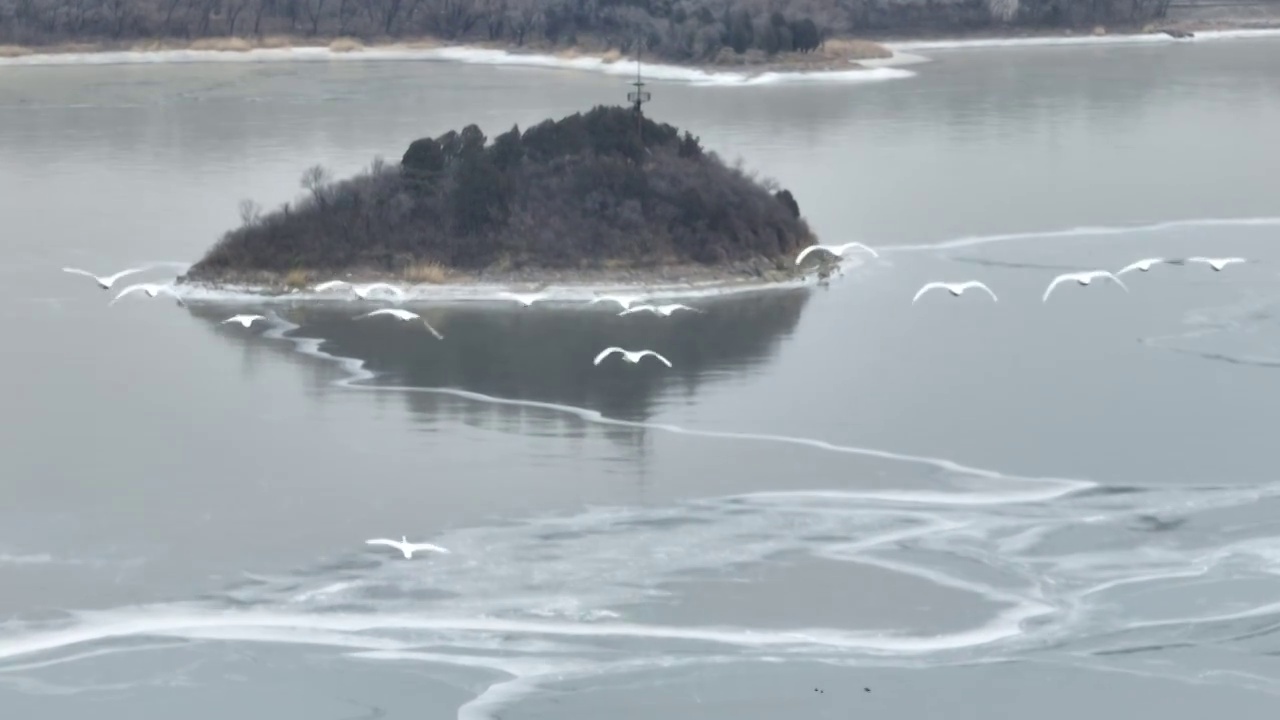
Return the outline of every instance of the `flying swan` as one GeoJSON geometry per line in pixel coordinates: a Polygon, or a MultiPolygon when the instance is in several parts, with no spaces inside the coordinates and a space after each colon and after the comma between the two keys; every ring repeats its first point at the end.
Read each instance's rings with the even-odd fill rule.
{"type": "Polygon", "coordinates": [[[1228,265],[1235,263],[1243,263],[1248,262],[1245,258],[1235,257],[1216,258],[1202,257],[1192,257],[1187,259],[1187,262],[1193,262],[1207,264],[1215,271],[1220,271],[1228,265]]]}
{"type": "Polygon", "coordinates": [[[352,292],[359,298],[366,301],[374,290],[384,290],[393,295],[399,300],[403,300],[407,297],[407,293],[400,288],[384,282],[377,282],[362,286],[352,285],[352,292]]]}
{"type": "Polygon", "coordinates": [[[1046,301],[1056,286],[1063,282],[1074,281],[1083,286],[1088,286],[1095,278],[1104,277],[1110,279],[1127,292],[1129,291],[1126,285],[1113,273],[1103,270],[1096,270],[1061,274],[1054,278],[1047,288],[1041,300],[1046,301]]]}
{"type": "Polygon", "coordinates": [[[841,245],[822,245],[816,244],[805,248],[797,255],[795,263],[799,265],[808,254],[816,250],[824,250],[838,257],[842,257],[845,252],[856,247],[864,250],[868,252],[874,257],[879,257],[878,253],[873,249],[859,242],[851,242],[841,245]]]}
{"type": "Polygon", "coordinates": [[[548,294],[544,292],[531,293],[523,294],[503,291],[499,296],[500,297],[513,300],[525,307],[530,307],[533,303],[546,298],[548,294]]]}
{"type": "Polygon", "coordinates": [[[81,269],[66,267],[62,268],[63,272],[87,276],[93,279],[101,289],[106,290],[111,288],[114,283],[124,276],[141,272],[150,268],[144,267],[126,269],[111,275],[105,276],[97,276],[90,272],[81,269]]]}
{"type": "Polygon", "coordinates": [[[148,297],[153,298],[162,293],[169,295],[175,298],[179,305],[186,305],[171,285],[164,284],[141,283],[128,286],[119,293],[108,305],[112,305],[127,295],[140,291],[144,292],[148,297]]]}
{"type": "Polygon", "coordinates": [[[611,347],[606,349],[597,355],[594,360],[594,365],[599,365],[603,359],[614,353],[619,353],[623,355],[624,360],[631,363],[638,363],[643,356],[648,355],[652,355],[669,367],[672,367],[671,362],[661,355],[651,350],[632,351],[628,351],[619,347],[611,347]]]}
{"type": "Polygon", "coordinates": [[[1149,271],[1155,264],[1182,264],[1183,261],[1163,258],[1146,258],[1134,262],[1126,266],[1115,274],[1119,276],[1136,270],[1145,273],[1149,271]]]}
{"type": "Polygon", "coordinates": [[[259,320],[266,320],[265,316],[254,314],[238,314],[224,320],[221,324],[236,322],[240,324],[245,328],[249,328],[254,321],[259,320]]]}
{"type": "Polygon", "coordinates": [[[442,335],[424,319],[418,314],[411,311],[399,308],[384,308],[370,312],[358,317],[365,318],[380,316],[390,316],[402,321],[408,321],[416,319],[421,320],[422,324],[438,339],[444,339],[442,335]]]}
{"type": "Polygon", "coordinates": [[[409,543],[406,536],[402,536],[401,541],[380,538],[367,540],[365,544],[372,545],[384,545],[395,548],[401,551],[405,558],[411,558],[413,553],[421,551],[434,552],[445,554],[451,554],[448,549],[429,543],[409,543]]]}
{"type": "Polygon", "coordinates": [[[607,295],[602,295],[592,299],[588,304],[593,305],[600,302],[616,302],[624,310],[629,309],[633,303],[641,299],[641,296],[607,295]]]}
{"type": "Polygon", "coordinates": [[[665,317],[669,316],[678,310],[684,310],[696,312],[701,312],[687,305],[675,303],[676,304],[657,305],[643,304],[628,308],[617,314],[620,316],[634,313],[647,311],[665,317]]]}
{"type": "Polygon", "coordinates": [[[975,280],[955,283],[937,282],[930,282],[923,286],[914,296],[912,301],[913,305],[919,298],[930,290],[935,289],[946,289],[951,295],[959,297],[966,289],[977,287],[984,290],[996,301],[998,301],[996,294],[987,286],[983,283],[975,280]]]}

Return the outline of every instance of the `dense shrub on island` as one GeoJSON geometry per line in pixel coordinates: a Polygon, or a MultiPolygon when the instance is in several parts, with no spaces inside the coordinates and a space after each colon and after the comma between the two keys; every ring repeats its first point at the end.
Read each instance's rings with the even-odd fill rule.
{"type": "Polygon", "coordinates": [[[460,275],[527,269],[646,269],[689,265],[740,270],[746,266],[788,270],[797,251],[815,240],[790,192],[759,181],[704,149],[697,137],[624,108],[600,106],[589,111],[539,123],[522,131],[515,127],[489,140],[476,125],[412,142],[397,165],[376,161],[364,174],[333,182],[319,166],[306,171],[302,180],[308,196],[265,215],[250,207],[243,211],[244,225],[227,233],[188,274],[190,280],[228,280],[256,274],[284,276],[292,272],[386,274],[405,276],[429,266],[460,275]]]}

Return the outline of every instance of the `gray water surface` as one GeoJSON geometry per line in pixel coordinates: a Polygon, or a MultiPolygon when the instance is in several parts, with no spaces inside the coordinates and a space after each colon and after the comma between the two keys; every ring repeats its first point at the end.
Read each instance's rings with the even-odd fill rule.
{"type": "Polygon", "coordinates": [[[6,718],[489,718],[1047,717],[1118,716],[1272,718],[1280,689],[1280,487],[1274,466],[1280,353],[1276,170],[1280,165],[1280,42],[1242,41],[1164,46],[936,52],[907,79],[855,85],[797,84],[734,89],[655,83],[651,113],[789,188],[824,241],[866,240],[882,257],[854,262],[831,287],[689,301],[705,313],[618,317],[601,305],[519,308],[493,303],[415,305],[446,338],[393,322],[352,320],[370,304],[119,301],[61,266],[108,272],[142,261],[194,261],[236,218],[241,197],[272,206],[295,197],[300,171],[318,161],[345,176],[381,155],[395,160],[412,139],[477,121],[489,134],[623,98],[617,77],[416,62],[0,68],[0,309],[6,329],[0,387],[8,418],[0,440],[0,706],[6,718]],[[1066,286],[1041,303],[1048,278],[1070,270],[1119,267],[1149,255],[1241,255],[1254,261],[1216,273],[1202,265],[1161,266],[1116,285],[1066,286]],[[972,279],[990,283],[1000,302],[973,293],[909,300],[924,281],[972,279]],[[675,365],[590,364],[602,347],[654,347],[675,365]],[[454,551],[406,560],[362,541],[404,534],[454,551]],[[260,310],[273,320],[246,330],[221,319],[260,310]]]}

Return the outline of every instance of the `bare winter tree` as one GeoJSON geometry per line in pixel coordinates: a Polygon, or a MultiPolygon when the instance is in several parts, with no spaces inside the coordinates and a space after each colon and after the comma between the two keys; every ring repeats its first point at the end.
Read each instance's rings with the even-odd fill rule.
{"type": "Polygon", "coordinates": [[[242,199],[238,206],[240,218],[243,226],[251,226],[257,224],[261,217],[262,208],[258,203],[250,199],[242,199]]]}
{"type": "Polygon", "coordinates": [[[1019,0],[987,0],[987,8],[991,15],[992,19],[1002,23],[1009,23],[1016,15],[1019,8],[1019,0]]]}
{"type": "Polygon", "coordinates": [[[308,168],[303,174],[300,183],[302,188],[311,192],[318,206],[324,208],[326,204],[327,187],[331,180],[331,175],[328,170],[321,165],[317,164],[308,168]]]}

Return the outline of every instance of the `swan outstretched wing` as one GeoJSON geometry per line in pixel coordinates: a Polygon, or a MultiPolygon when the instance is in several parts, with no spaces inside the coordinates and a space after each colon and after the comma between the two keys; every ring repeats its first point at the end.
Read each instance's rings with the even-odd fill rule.
{"type": "Polygon", "coordinates": [[[383,545],[393,547],[401,550],[405,545],[400,541],[382,538],[378,539],[374,539],[366,540],[366,544],[371,545],[383,545]]]}
{"type": "Polygon", "coordinates": [[[498,295],[504,298],[513,300],[523,305],[529,305],[540,297],[539,295],[524,295],[507,291],[504,291],[498,295]]]}
{"type": "Polygon", "coordinates": [[[388,315],[393,316],[401,320],[410,320],[419,317],[419,315],[410,311],[399,308],[383,308],[369,312],[360,317],[371,317],[383,315],[388,315]]]}
{"type": "Polygon", "coordinates": [[[800,265],[804,258],[813,251],[821,249],[830,252],[830,250],[827,246],[814,244],[805,248],[797,255],[795,263],[797,266],[800,265]]]}
{"type": "Polygon", "coordinates": [[[1205,257],[1194,257],[1187,260],[1193,262],[1201,262],[1209,265],[1216,270],[1220,270],[1230,264],[1247,262],[1246,258],[1236,257],[1210,258],[1205,257]]]}
{"type": "Polygon", "coordinates": [[[156,285],[141,283],[128,286],[115,296],[109,304],[113,304],[128,295],[138,291],[146,292],[148,295],[153,296],[159,292],[156,285]]]}
{"type": "Polygon", "coordinates": [[[373,291],[381,289],[386,291],[394,296],[402,298],[407,296],[406,292],[400,288],[384,282],[376,282],[360,287],[353,287],[353,291],[359,296],[364,298],[371,294],[373,291]]]}
{"type": "Polygon", "coordinates": [[[406,546],[411,552],[425,551],[445,554],[451,554],[451,551],[443,547],[429,543],[411,543],[406,546]]]}
{"type": "Polygon", "coordinates": [[[680,309],[696,312],[702,312],[695,308],[685,305],[676,303],[676,304],[663,305],[657,308],[657,311],[662,314],[669,315],[680,309]]]}
{"type": "Polygon", "coordinates": [[[643,350],[638,353],[637,359],[643,358],[646,355],[651,355],[659,360],[669,367],[672,367],[672,363],[663,356],[656,352],[651,350],[643,350]]]}
{"type": "Polygon", "coordinates": [[[65,267],[61,269],[63,272],[86,276],[98,280],[98,277],[94,274],[88,271],[76,268],[65,267]]]}
{"type": "Polygon", "coordinates": [[[912,302],[913,304],[923,295],[930,290],[935,289],[945,289],[946,285],[941,282],[929,282],[919,289],[913,298],[912,302]]]}
{"type": "Polygon", "coordinates": [[[652,305],[646,304],[638,305],[624,309],[622,312],[618,313],[619,316],[640,312],[647,311],[655,313],[659,312],[658,308],[652,305]]]}
{"type": "Polygon", "coordinates": [[[100,284],[109,287],[122,277],[140,272],[148,268],[146,267],[131,268],[109,275],[100,277],[88,271],[77,268],[64,267],[62,270],[68,273],[86,276],[91,278],[100,284]]]}
{"type": "Polygon", "coordinates": [[[616,353],[626,354],[625,350],[619,347],[609,347],[599,353],[594,359],[593,364],[598,365],[600,362],[611,354],[616,353]]]}
{"type": "Polygon", "coordinates": [[[121,278],[133,274],[141,272],[152,266],[147,266],[145,267],[131,268],[123,270],[111,275],[101,278],[107,285],[113,284],[121,278]]]}
{"type": "Polygon", "coordinates": [[[1108,271],[1098,271],[1093,274],[1094,277],[1105,277],[1113,281],[1127,292],[1130,292],[1126,284],[1116,275],[1108,271]]]}
{"type": "Polygon", "coordinates": [[[843,254],[844,251],[854,247],[862,249],[869,253],[874,257],[878,258],[879,256],[877,251],[862,243],[854,241],[855,242],[850,242],[840,246],[840,250],[843,254]]]}
{"type": "Polygon", "coordinates": [[[260,319],[265,321],[266,317],[260,315],[238,314],[223,320],[221,324],[225,324],[234,322],[239,323],[247,327],[251,325],[255,321],[260,319]]]}
{"type": "Polygon", "coordinates": [[[599,302],[603,302],[610,301],[618,303],[621,308],[625,310],[629,309],[634,302],[639,299],[638,297],[605,295],[603,296],[598,296],[591,300],[588,304],[595,304],[599,302]]]}
{"type": "Polygon", "coordinates": [[[1055,287],[1063,282],[1065,282],[1079,279],[1082,275],[1079,273],[1065,273],[1055,277],[1050,283],[1042,297],[1042,302],[1046,302],[1051,293],[1055,287]]]}
{"type": "Polygon", "coordinates": [[[962,284],[959,289],[963,290],[969,288],[981,288],[991,296],[993,300],[998,302],[998,298],[994,292],[981,281],[972,280],[974,281],[968,281],[962,284]]]}

